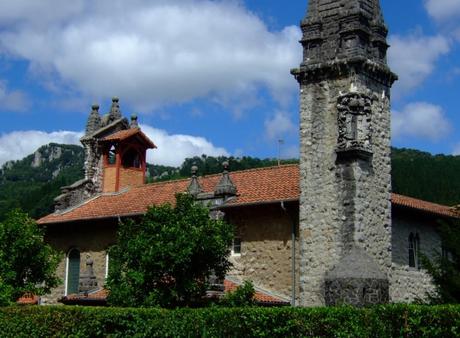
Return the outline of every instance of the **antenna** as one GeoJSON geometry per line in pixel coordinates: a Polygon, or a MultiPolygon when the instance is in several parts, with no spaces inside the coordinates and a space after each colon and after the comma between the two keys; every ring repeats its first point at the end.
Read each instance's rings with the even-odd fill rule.
{"type": "Polygon", "coordinates": [[[284,143],[284,139],[278,139],[278,166],[280,166],[281,156],[281,147],[284,143]]]}

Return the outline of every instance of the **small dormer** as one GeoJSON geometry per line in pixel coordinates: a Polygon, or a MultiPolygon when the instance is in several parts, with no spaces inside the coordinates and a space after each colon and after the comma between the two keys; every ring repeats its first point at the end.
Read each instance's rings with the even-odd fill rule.
{"type": "Polygon", "coordinates": [[[146,153],[147,149],[157,148],[150,139],[141,131],[136,122],[137,118],[133,115],[130,129],[122,130],[107,136],[100,141],[102,151],[103,175],[103,192],[117,192],[127,187],[138,186],[144,184],[145,180],[146,166],[146,153]]]}

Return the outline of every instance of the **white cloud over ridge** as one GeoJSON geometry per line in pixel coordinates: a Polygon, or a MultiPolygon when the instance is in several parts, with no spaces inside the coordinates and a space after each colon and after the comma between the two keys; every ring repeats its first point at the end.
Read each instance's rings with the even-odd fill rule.
{"type": "Polygon", "coordinates": [[[435,19],[441,21],[451,19],[460,16],[460,0],[425,0],[425,7],[429,15],[435,19]]]}
{"type": "Polygon", "coordinates": [[[278,111],[272,118],[265,121],[265,128],[266,136],[271,140],[278,139],[282,139],[285,134],[292,133],[297,132],[297,128],[291,120],[289,114],[285,112],[278,111]]]}
{"type": "Polygon", "coordinates": [[[440,35],[434,36],[426,36],[419,34],[413,34],[406,36],[393,35],[388,39],[391,46],[388,53],[389,63],[392,69],[399,77],[399,81],[395,82],[394,93],[398,96],[410,91],[422,84],[425,79],[433,72],[437,61],[441,56],[448,53],[450,49],[448,39],[440,35]]]}
{"type": "Polygon", "coordinates": [[[445,115],[442,108],[439,106],[424,102],[417,102],[406,105],[401,111],[392,111],[392,136],[397,138],[407,137],[428,139],[432,141],[437,141],[447,136],[452,130],[451,124],[445,115]]]}
{"type": "Polygon", "coordinates": [[[228,156],[229,154],[224,148],[214,146],[210,141],[203,137],[178,134],[169,134],[164,130],[155,128],[145,125],[141,125],[142,130],[155,144],[159,148],[148,151],[147,159],[148,163],[172,166],[178,166],[182,163],[184,159],[189,157],[200,156],[204,154],[211,156],[220,156],[218,155],[228,156]]]}
{"type": "MultiPolygon", "coordinates": [[[[230,154],[223,148],[214,146],[211,142],[202,137],[186,135],[170,135],[164,130],[153,128],[147,125],[143,125],[142,129],[154,142],[159,149],[149,150],[147,159],[149,163],[173,166],[179,166],[186,157],[200,156],[203,154],[215,156],[230,154]]],[[[81,145],[79,139],[83,136],[83,132],[67,131],[63,131],[47,132],[35,130],[27,131],[14,131],[0,136],[0,165],[11,160],[19,160],[30,154],[34,153],[38,148],[49,143],[70,144],[74,144],[81,145]]]]}
{"type": "Polygon", "coordinates": [[[238,1],[182,0],[157,1],[137,0],[128,2],[120,0],[77,0],[69,8],[67,2],[46,0],[38,6],[28,6],[29,0],[1,0],[0,5],[0,25],[5,27],[0,33],[0,51],[31,61],[32,67],[50,70],[66,83],[86,95],[95,98],[106,98],[116,94],[140,109],[148,109],[163,104],[188,101],[195,98],[209,96],[236,98],[255,86],[263,86],[269,89],[275,99],[284,100],[286,96],[296,92],[297,87],[288,70],[299,64],[301,56],[300,30],[293,26],[277,32],[270,31],[261,19],[251,13],[238,1]],[[42,19],[36,11],[45,13],[42,19]]]}
{"type": "Polygon", "coordinates": [[[36,151],[40,147],[49,143],[72,144],[79,144],[79,138],[84,134],[80,132],[66,131],[57,131],[48,133],[46,132],[35,130],[31,130],[27,131],[15,131],[0,135],[0,165],[4,164],[6,161],[15,160],[19,160],[36,151]]]}

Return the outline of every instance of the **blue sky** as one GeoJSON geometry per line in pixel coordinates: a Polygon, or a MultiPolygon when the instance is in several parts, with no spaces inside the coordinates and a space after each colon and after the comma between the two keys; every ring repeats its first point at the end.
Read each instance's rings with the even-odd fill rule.
{"type": "MultiPolygon", "coordinates": [[[[285,157],[298,157],[298,86],[288,71],[300,64],[301,56],[299,21],[304,17],[307,0],[247,0],[243,1],[171,0],[106,0],[42,1],[2,0],[0,4],[0,164],[8,160],[21,158],[47,142],[77,143],[85,124],[92,102],[100,103],[103,114],[109,110],[111,96],[119,96],[122,110],[127,117],[136,112],[144,130],[160,148],[149,154],[149,162],[173,165],[179,165],[185,157],[202,154],[271,157],[277,157],[279,139],[285,140],[280,153],[285,157]]],[[[460,153],[460,122],[457,100],[460,90],[460,0],[382,0],[382,5],[390,34],[389,63],[400,79],[393,89],[393,145],[446,154],[460,153]]]]}

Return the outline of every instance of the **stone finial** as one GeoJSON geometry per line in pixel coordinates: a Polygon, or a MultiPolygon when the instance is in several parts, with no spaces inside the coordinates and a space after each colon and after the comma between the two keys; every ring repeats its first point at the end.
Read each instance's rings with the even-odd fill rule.
{"type": "Polygon", "coordinates": [[[187,189],[190,194],[195,197],[199,194],[203,192],[203,190],[199,182],[197,177],[198,167],[194,164],[191,169],[192,177],[191,176],[191,181],[187,189]]]}
{"type": "Polygon", "coordinates": [[[86,271],[80,276],[79,291],[80,292],[86,293],[93,290],[97,288],[98,284],[97,283],[96,277],[94,273],[93,266],[94,262],[88,254],[86,262],[86,271]]]}
{"type": "Polygon", "coordinates": [[[136,114],[132,114],[131,117],[130,127],[133,128],[137,128],[139,127],[138,122],[138,116],[136,114]]]}
{"type": "Polygon", "coordinates": [[[113,96],[112,101],[111,109],[109,113],[109,118],[112,122],[121,118],[122,118],[122,114],[120,108],[119,102],[119,98],[118,97],[114,97],[113,96]]]}
{"type": "Polygon", "coordinates": [[[232,196],[236,195],[237,189],[230,178],[228,169],[230,164],[226,161],[222,164],[224,169],[223,172],[221,179],[216,187],[214,192],[216,196],[232,196]]]}
{"type": "Polygon", "coordinates": [[[379,0],[310,0],[307,14],[302,24],[303,37],[301,41],[304,47],[304,58],[303,65],[323,64],[329,62],[336,62],[340,60],[355,60],[356,58],[367,59],[386,67],[386,54],[388,47],[386,40],[388,30],[385,25],[383,18],[379,0]]]}
{"type": "Polygon", "coordinates": [[[89,135],[93,133],[98,130],[101,126],[101,118],[99,114],[99,105],[97,104],[93,104],[91,108],[93,108],[92,109],[88,118],[86,126],[86,135],[89,135]]]}

